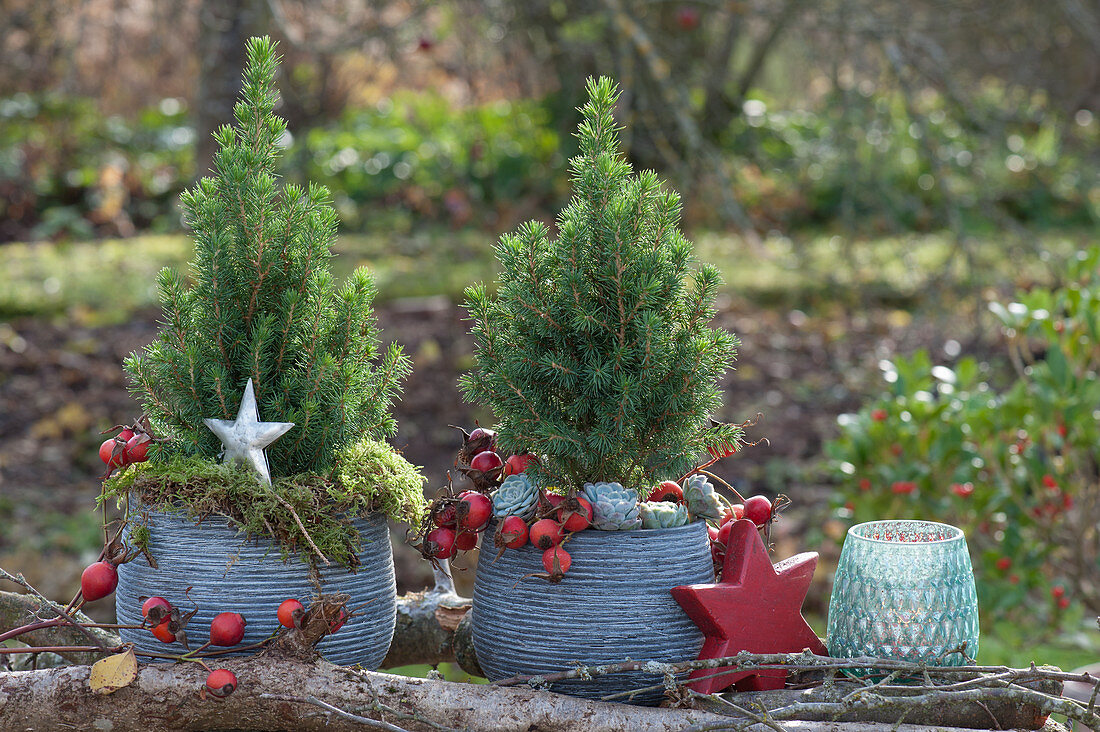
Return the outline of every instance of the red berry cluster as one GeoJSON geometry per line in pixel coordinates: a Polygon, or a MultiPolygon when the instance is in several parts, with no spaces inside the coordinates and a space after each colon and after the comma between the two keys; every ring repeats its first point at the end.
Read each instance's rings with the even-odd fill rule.
{"type": "Polygon", "coordinates": [[[751,520],[760,529],[767,531],[782,504],[778,502],[775,507],[767,497],[758,495],[744,499],[744,503],[732,504],[724,513],[720,521],[719,527],[707,526],[710,537],[712,557],[716,575],[720,576],[724,564],[728,541],[734,521],[745,519],[751,520]]]}
{"type": "Polygon", "coordinates": [[[136,463],[143,462],[148,459],[148,450],[151,443],[163,440],[154,436],[148,418],[144,415],[132,425],[117,425],[100,434],[118,431],[116,435],[107,439],[100,445],[99,456],[106,466],[105,478],[109,477],[114,470],[136,463]]]}
{"type": "MultiPolygon", "coordinates": [[[[463,442],[454,463],[473,484],[475,489],[437,499],[430,508],[428,522],[420,547],[421,553],[431,561],[452,558],[457,552],[471,550],[477,546],[479,535],[486,529],[493,514],[493,506],[488,494],[499,486],[507,476],[523,473],[539,459],[530,453],[516,453],[504,458],[497,452],[496,433],[492,430],[478,426],[469,432],[461,428],[463,442]]],[[[535,521],[530,524],[520,516],[509,516],[499,519],[493,545],[499,550],[520,548],[529,542],[543,551],[543,563],[549,579],[558,582],[571,565],[571,557],[560,545],[570,533],[588,528],[592,517],[592,507],[584,497],[562,495],[542,492],[535,521]]]]}
{"type": "Polygon", "coordinates": [[[571,566],[571,556],[562,545],[573,533],[587,529],[591,524],[593,512],[590,502],[582,496],[569,496],[541,491],[534,520],[529,524],[521,516],[506,516],[499,521],[493,544],[501,552],[507,549],[518,549],[529,543],[543,552],[542,563],[547,574],[544,578],[552,582],[559,582],[571,566]]]}

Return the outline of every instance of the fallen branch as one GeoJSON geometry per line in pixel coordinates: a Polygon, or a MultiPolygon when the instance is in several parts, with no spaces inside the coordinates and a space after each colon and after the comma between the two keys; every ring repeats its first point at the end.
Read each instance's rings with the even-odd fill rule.
{"type": "Polygon", "coordinates": [[[628,729],[661,731],[731,729],[845,732],[928,732],[955,728],[851,722],[779,721],[774,714],[753,710],[740,716],[695,709],[656,709],[585,700],[549,692],[410,678],[287,658],[255,657],[226,659],[222,665],[235,673],[240,686],[224,700],[199,699],[206,671],[194,663],[141,665],[133,683],[108,696],[93,693],[88,682],[89,668],[85,666],[0,674],[0,729],[110,729],[114,732],[146,732],[151,729],[220,731],[235,729],[349,732],[369,729],[364,720],[371,720],[376,728],[431,732],[447,728],[510,732],[536,727],[542,732],[599,732],[628,729]]]}

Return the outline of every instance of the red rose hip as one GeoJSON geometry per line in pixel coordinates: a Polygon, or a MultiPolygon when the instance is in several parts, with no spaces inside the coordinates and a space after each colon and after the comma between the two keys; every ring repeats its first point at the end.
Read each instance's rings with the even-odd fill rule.
{"type": "Polygon", "coordinates": [[[431,531],[426,535],[424,545],[424,550],[427,555],[439,559],[444,559],[449,558],[454,554],[456,534],[454,530],[444,527],[439,527],[431,531]]]}
{"type": "Polygon", "coordinates": [[[475,455],[470,464],[471,469],[483,472],[487,472],[503,466],[503,461],[497,453],[490,450],[486,450],[475,455]]]}
{"type": "Polygon", "coordinates": [[[545,570],[553,576],[560,576],[567,572],[571,565],[571,557],[565,549],[559,546],[552,546],[543,553],[542,561],[545,570]]]}
{"type": "Polygon", "coordinates": [[[485,527],[492,515],[492,503],[488,496],[476,491],[466,491],[459,496],[459,503],[456,509],[457,525],[459,529],[474,531],[479,531],[485,527]]]}
{"type": "Polygon", "coordinates": [[[167,618],[171,611],[171,604],[164,597],[154,596],[145,600],[142,606],[141,610],[143,618],[149,622],[152,627],[158,625],[167,618]]]}
{"type": "Polygon", "coordinates": [[[242,615],[232,612],[222,612],[216,616],[211,623],[210,638],[211,645],[229,647],[239,644],[244,637],[246,621],[242,615]]]}
{"type": "Polygon", "coordinates": [[[116,445],[123,445],[113,438],[109,438],[102,443],[99,449],[99,456],[103,462],[111,468],[122,466],[124,454],[124,449],[120,450],[116,455],[115,450],[116,445]]]}
{"type": "Polygon", "coordinates": [[[162,642],[165,643],[172,643],[176,641],[176,635],[170,628],[170,621],[166,619],[162,622],[152,627],[151,630],[152,635],[162,642]]]}
{"type": "Polygon", "coordinates": [[[148,449],[150,442],[144,435],[134,435],[126,441],[123,453],[123,458],[125,462],[132,463],[143,462],[147,460],[148,456],[148,449]]]}
{"type": "Polygon", "coordinates": [[[231,672],[226,669],[216,669],[211,671],[206,680],[205,685],[207,692],[211,695],[218,698],[224,698],[234,691],[237,687],[238,682],[236,676],[231,672]]]}
{"type": "Polygon", "coordinates": [[[499,544],[497,545],[513,549],[517,549],[525,545],[528,541],[529,531],[527,524],[520,516],[508,516],[501,523],[497,531],[499,544]]]}
{"type": "Polygon", "coordinates": [[[537,457],[528,453],[511,456],[505,461],[503,475],[506,476],[525,472],[530,465],[538,462],[537,457]]]}
{"type": "Polygon", "coordinates": [[[114,565],[104,561],[100,561],[89,565],[81,574],[81,594],[85,600],[91,602],[104,598],[114,592],[118,582],[117,570],[114,565]]]}
{"type": "Polygon", "coordinates": [[[301,624],[305,613],[305,609],[302,603],[297,599],[291,598],[283,601],[277,609],[277,618],[282,626],[289,628],[301,628],[301,624]]]}
{"type": "Polygon", "coordinates": [[[477,531],[467,530],[458,533],[455,538],[454,546],[456,550],[468,551],[476,547],[478,539],[478,535],[477,531]]]}
{"type": "Polygon", "coordinates": [[[772,517],[772,504],[766,497],[757,495],[748,498],[745,502],[743,512],[744,518],[751,520],[759,527],[764,525],[770,521],[772,517]]]}
{"type": "Polygon", "coordinates": [[[564,537],[562,528],[557,521],[547,518],[535,522],[531,527],[529,533],[530,542],[539,549],[546,550],[561,543],[564,537]]]}
{"type": "Polygon", "coordinates": [[[660,483],[649,495],[647,500],[651,502],[668,502],[683,503],[683,491],[679,484],[674,481],[668,480],[660,483]]]}
{"type": "Polygon", "coordinates": [[[577,496],[564,499],[558,506],[557,519],[561,524],[564,531],[575,532],[589,527],[593,516],[593,509],[590,502],[585,498],[577,496]]]}

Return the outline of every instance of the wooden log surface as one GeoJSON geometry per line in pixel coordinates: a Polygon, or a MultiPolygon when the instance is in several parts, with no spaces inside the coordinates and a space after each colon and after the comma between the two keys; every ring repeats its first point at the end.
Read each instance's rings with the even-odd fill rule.
{"type": "MultiPolygon", "coordinates": [[[[224,700],[202,699],[200,693],[207,672],[198,663],[142,664],[133,683],[107,696],[93,693],[88,682],[90,666],[72,666],[45,670],[0,673],[0,730],[110,730],[114,732],[147,732],[151,730],[290,730],[336,732],[360,731],[384,721],[390,730],[462,729],[507,732],[536,729],[542,732],[610,732],[620,730],[698,730],[737,727],[735,719],[707,710],[648,708],[592,701],[524,688],[490,686],[411,678],[336,666],[320,660],[308,662],[296,658],[262,654],[250,657],[226,659],[217,665],[232,670],[239,679],[239,688],[224,700]],[[342,714],[318,706],[327,703],[342,714]]],[[[827,722],[794,720],[781,722],[782,728],[794,732],[817,729],[826,732],[933,732],[954,732],[957,728],[907,724],[898,726],[873,722],[827,722]]],[[[752,730],[776,729],[775,723],[746,726],[752,730]]]]}

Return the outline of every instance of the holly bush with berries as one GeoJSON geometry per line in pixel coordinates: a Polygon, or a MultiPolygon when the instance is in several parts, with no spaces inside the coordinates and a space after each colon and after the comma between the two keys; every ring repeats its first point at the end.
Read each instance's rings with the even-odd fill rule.
{"type": "Polygon", "coordinates": [[[1100,567],[1100,551],[1095,528],[1100,522],[1100,476],[1095,455],[1100,436],[1097,420],[1100,397],[1100,247],[1081,252],[1068,263],[1060,286],[1023,291],[1012,304],[992,303],[1016,376],[998,388],[992,366],[964,357],[952,366],[935,365],[924,350],[882,365],[887,389],[858,413],[840,417],[841,436],[825,447],[839,483],[837,501],[838,514],[855,522],[891,517],[939,520],[964,528],[974,562],[982,606],[989,619],[1024,609],[1031,616],[1039,606],[1055,620],[1076,601],[1092,612],[1100,612],[1100,588],[1094,580],[1100,567]]]}

